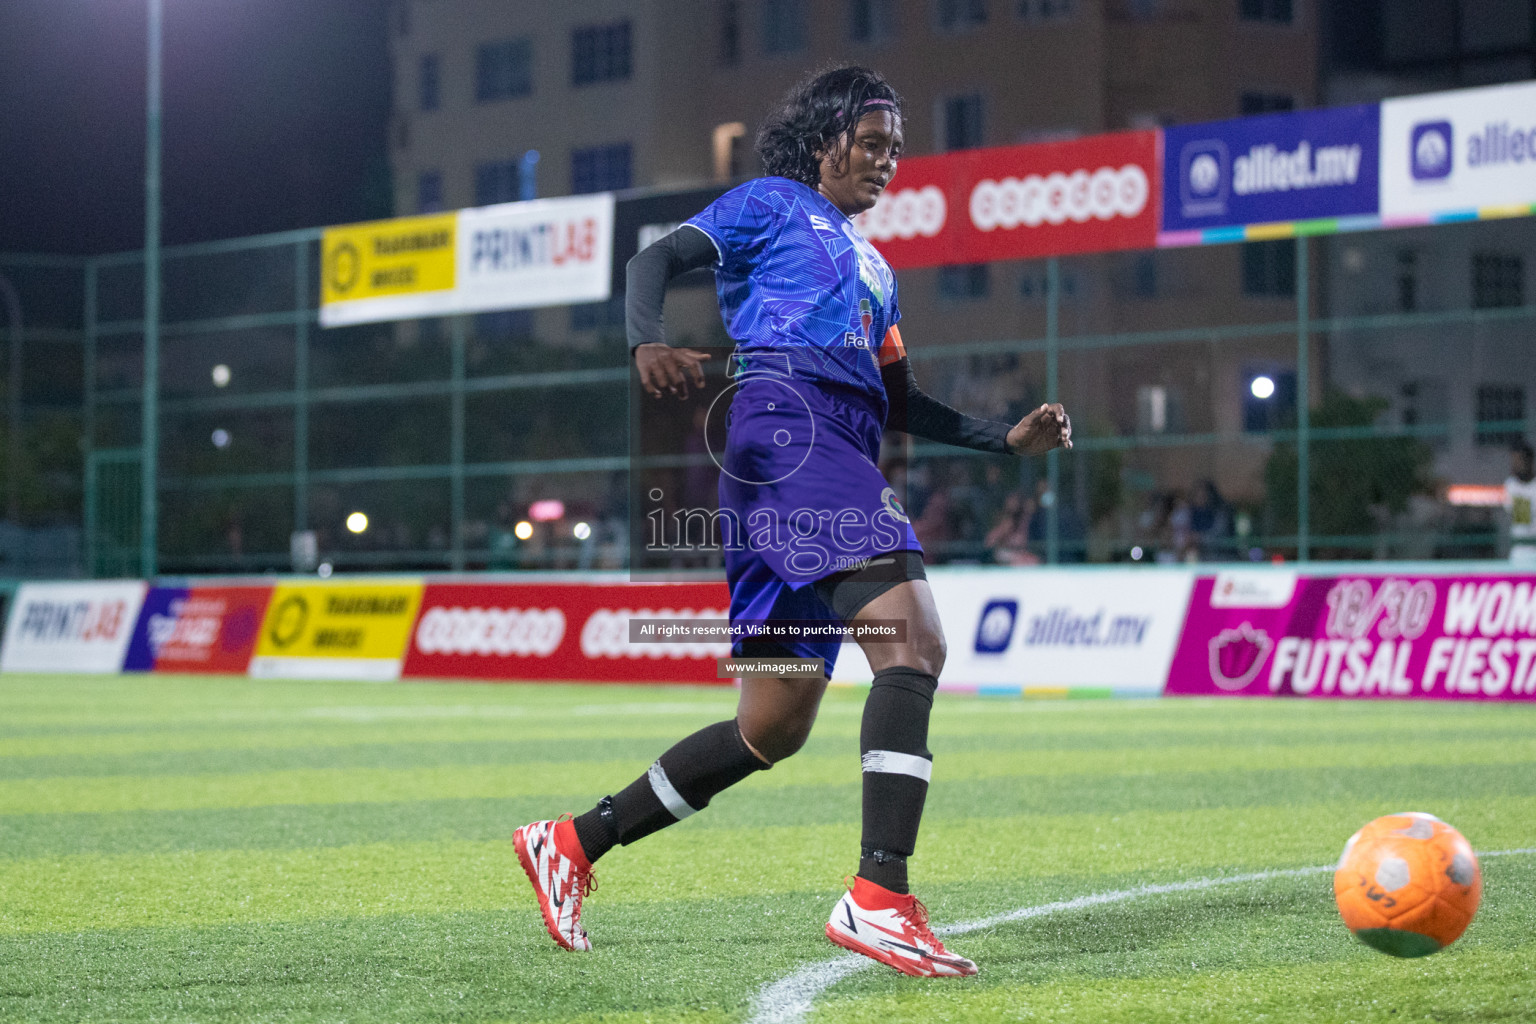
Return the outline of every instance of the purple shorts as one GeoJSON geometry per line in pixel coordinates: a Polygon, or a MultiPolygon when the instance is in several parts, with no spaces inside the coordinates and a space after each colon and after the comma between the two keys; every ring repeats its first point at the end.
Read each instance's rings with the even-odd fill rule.
{"type": "MultiPolygon", "coordinates": [[[[734,623],[790,619],[837,622],[838,618],[809,585],[826,576],[857,567],[864,560],[898,550],[921,550],[904,509],[877,464],[884,419],[883,402],[858,390],[770,373],[758,373],[740,378],[732,396],[719,489],[720,509],[730,513],[738,536],[725,545],[725,566],[731,593],[731,618],[734,623]]],[[[835,639],[817,642],[777,642],[788,657],[824,657],[829,674],[841,643],[835,639]]]]}

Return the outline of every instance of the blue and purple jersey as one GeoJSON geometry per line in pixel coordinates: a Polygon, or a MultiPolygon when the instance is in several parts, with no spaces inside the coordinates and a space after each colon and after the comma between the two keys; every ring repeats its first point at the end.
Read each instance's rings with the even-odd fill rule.
{"type": "Polygon", "coordinates": [[[716,276],[719,304],[726,329],[744,356],[770,352],[788,359],[791,372],[797,378],[841,384],[867,392],[883,406],[885,395],[879,367],[904,355],[895,325],[900,319],[895,277],[884,258],[854,227],[850,220],[814,188],[783,177],[764,177],[734,188],[686,223],[708,235],[719,253],[716,276]]]}

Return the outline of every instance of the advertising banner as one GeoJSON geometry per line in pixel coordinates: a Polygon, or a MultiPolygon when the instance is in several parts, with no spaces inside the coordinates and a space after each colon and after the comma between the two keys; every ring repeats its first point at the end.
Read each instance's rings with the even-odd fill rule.
{"type": "Polygon", "coordinates": [[[1286,571],[1238,570],[1196,580],[1186,622],[1169,677],[1167,694],[1281,696],[1371,699],[1536,700],[1536,576],[1434,576],[1406,573],[1303,577],[1286,571]]]}
{"type": "Polygon", "coordinates": [[[450,213],[363,223],[325,229],[322,236],[320,321],[324,327],[416,316],[438,315],[450,309],[455,285],[456,215],[450,213]]]}
{"type": "Polygon", "coordinates": [[[724,583],[635,584],[611,583],[549,583],[428,584],[405,661],[404,676],[413,677],[680,683],[730,683],[716,679],[716,659],[729,655],[728,643],[669,642],[631,643],[629,619],[722,619],[728,616],[729,597],[724,583]]]}
{"type": "MultiPolygon", "coordinates": [[[[1092,689],[1151,696],[1161,692],[1181,630],[1193,576],[1188,570],[1149,568],[1077,570],[1044,569],[934,569],[928,573],[949,649],[942,678],[945,688],[1092,689]]],[[[845,643],[840,653],[834,681],[869,681],[872,673],[858,647],[845,643]]]]}
{"type": "Polygon", "coordinates": [[[1161,179],[1157,132],[1146,131],[1093,136],[1070,141],[973,150],[903,160],[889,190],[872,209],[855,218],[855,224],[896,269],[1154,247],[1156,240],[1161,179]]]}
{"type": "MultiPolygon", "coordinates": [[[[628,261],[642,249],[674,230],[689,218],[700,212],[726,191],[722,186],[705,189],[620,200],[615,203],[612,266],[612,295],[622,294],[626,285],[626,268],[628,261]]],[[[714,274],[709,268],[690,272],[668,281],[668,288],[705,286],[714,287],[714,274]]]]}
{"type": "Polygon", "coordinates": [[[1381,107],[1381,211],[1384,221],[1416,223],[1441,215],[1519,215],[1531,213],[1536,203],[1536,81],[1385,100],[1381,107]]]}
{"type": "Polygon", "coordinates": [[[373,580],[337,582],[279,582],[274,589],[261,627],[249,672],[251,676],[294,678],[341,678],[387,680],[399,678],[405,647],[421,603],[423,585],[418,581],[373,580]]]}
{"type": "Polygon", "coordinates": [[[269,585],[231,587],[152,587],[145,599],[123,666],[124,671],[246,674],[273,588],[269,585]]]}
{"type": "Polygon", "coordinates": [[[610,296],[614,201],[611,192],[504,204],[435,215],[374,222],[326,229],[322,241],[321,325],[328,327],[409,318],[602,301],[610,296]]]}
{"type": "Polygon", "coordinates": [[[146,592],[146,584],[136,581],[22,583],[12,604],[0,658],[0,672],[70,672],[109,674],[119,672],[146,592]]]}
{"type": "Polygon", "coordinates": [[[503,204],[460,211],[458,225],[458,286],[454,312],[518,309],[608,300],[610,295],[613,234],[614,200],[612,193],[586,195],[503,204]]]}
{"type": "Polygon", "coordinates": [[[1379,108],[1373,104],[1170,127],[1164,130],[1162,223],[1164,231],[1183,231],[1228,226],[1285,222],[1377,213],[1379,108]]]}

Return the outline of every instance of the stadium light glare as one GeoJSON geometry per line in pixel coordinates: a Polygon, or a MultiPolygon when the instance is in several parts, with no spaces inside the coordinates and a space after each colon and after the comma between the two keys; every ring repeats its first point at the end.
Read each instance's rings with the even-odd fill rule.
{"type": "Polygon", "coordinates": [[[225,364],[218,364],[213,367],[211,373],[212,381],[215,387],[222,388],[228,385],[231,379],[231,371],[229,366],[225,364]]]}
{"type": "Polygon", "coordinates": [[[522,541],[527,541],[532,537],[534,528],[531,522],[524,520],[518,522],[515,526],[513,531],[516,538],[522,541]]]}
{"type": "Polygon", "coordinates": [[[329,578],[333,572],[333,567],[331,563],[327,562],[322,562],[317,567],[316,571],[318,576],[322,578],[329,578]]]}
{"type": "Polygon", "coordinates": [[[576,539],[584,541],[590,537],[592,532],[590,525],[585,522],[579,522],[574,525],[573,534],[576,539]]]}
{"type": "Polygon", "coordinates": [[[1129,554],[1132,561],[1141,561],[1144,556],[1144,550],[1140,545],[1132,547],[1129,554]]]}
{"type": "Polygon", "coordinates": [[[212,431],[211,440],[215,447],[222,450],[230,444],[232,438],[229,432],[221,427],[212,431]]]}
{"type": "Polygon", "coordinates": [[[1275,394],[1275,381],[1267,375],[1261,375],[1256,377],[1251,381],[1250,390],[1254,397],[1264,401],[1270,398],[1275,394]]]}
{"type": "Polygon", "coordinates": [[[347,529],[354,534],[361,534],[367,530],[369,525],[369,521],[367,515],[360,511],[355,511],[347,516],[345,523],[347,529]]]}

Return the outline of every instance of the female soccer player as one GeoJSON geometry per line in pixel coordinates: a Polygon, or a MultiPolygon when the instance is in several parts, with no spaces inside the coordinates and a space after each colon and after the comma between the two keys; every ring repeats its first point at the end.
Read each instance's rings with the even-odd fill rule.
{"type": "MultiPolygon", "coordinates": [[[[861,67],[845,67],[818,75],[798,85],[760,131],[756,145],[768,176],[745,183],[633,258],[627,269],[627,330],[643,389],[656,398],[703,386],[702,352],[667,345],[660,316],[668,280],[695,268],[714,266],[722,316],[737,345],[730,367],[734,383],[719,492],[721,510],[743,529],[724,531],[733,625],[790,620],[852,624],[897,620],[906,625],[900,641],[859,641],[875,675],[862,717],[863,816],[861,856],[856,877],[831,914],[825,931],[832,941],[914,976],[972,975],[976,964],[948,951],[928,927],[926,908],[908,891],[906,860],[913,853],[933,762],[926,745],[930,709],[946,653],[939,617],[908,518],[876,466],[883,427],[888,425],[927,439],[995,453],[1036,454],[1071,445],[1070,421],[1060,404],[1043,405],[1012,426],[963,416],[918,389],[897,326],[896,282],[885,260],[853,227],[849,218],[874,206],[894,175],[903,143],[901,100],[881,76],[861,67]]],[[[743,678],[737,717],[702,729],[666,751],[635,782],[579,817],[535,822],[515,831],[514,846],[537,895],[548,932],[565,949],[592,948],[579,919],[595,862],[616,845],[626,845],[706,807],[713,795],[800,750],[815,718],[827,679],[743,678]]],[[[732,644],[740,657],[822,657],[829,677],[840,642],[750,638],[732,644]]]]}

